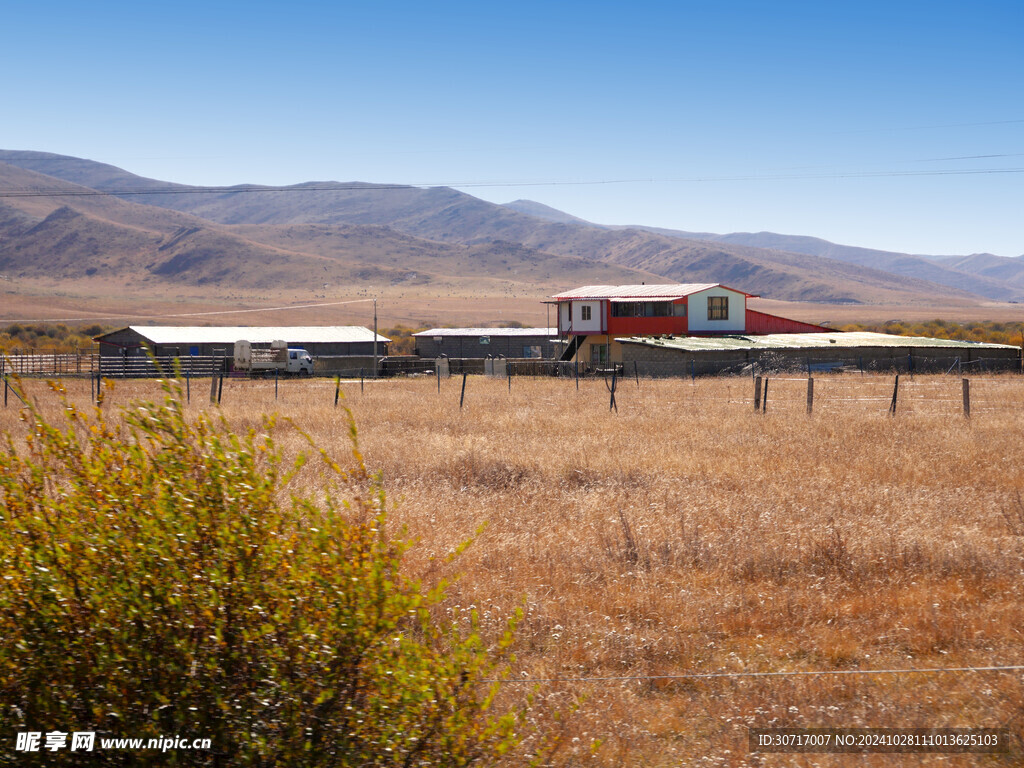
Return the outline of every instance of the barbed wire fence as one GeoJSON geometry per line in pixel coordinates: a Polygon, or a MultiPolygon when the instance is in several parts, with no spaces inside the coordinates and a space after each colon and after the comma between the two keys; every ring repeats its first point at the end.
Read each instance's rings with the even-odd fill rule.
{"type": "MultiPolygon", "coordinates": [[[[619,363],[603,369],[572,362],[531,360],[382,358],[377,378],[385,380],[425,378],[442,394],[441,381],[465,375],[507,379],[509,395],[513,392],[512,378],[553,378],[575,383],[577,392],[581,382],[617,379],[617,404],[629,407],[631,387],[648,382],[666,382],[658,392],[672,398],[675,407],[701,409],[716,404],[751,408],[763,415],[834,415],[851,410],[896,414],[938,415],[959,414],[969,417],[1024,411],[1024,376],[1020,376],[1019,361],[1010,358],[946,359],[917,363],[907,371],[905,355],[873,360],[871,366],[855,367],[824,361],[813,363],[768,358],[751,362],[706,358],[700,363],[705,369],[714,367],[715,373],[698,373],[695,365],[644,363],[619,363]]],[[[184,380],[213,377],[234,387],[236,380],[249,380],[249,374],[232,371],[229,357],[124,358],[119,356],[102,357],[94,352],[0,355],[0,368],[5,404],[11,400],[7,393],[14,379],[146,379],[178,375],[184,380]]],[[[375,378],[366,361],[337,359],[318,379],[359,381],[375,378]]],[[[279,387],[278,377],[270,374],[272,392],[276,400],[279,387]]],[[[477,387],[470,383],[468,389],[472,396],[477,387]]],[[[602,385],[600,398],[609,398],[602,385]]]]}

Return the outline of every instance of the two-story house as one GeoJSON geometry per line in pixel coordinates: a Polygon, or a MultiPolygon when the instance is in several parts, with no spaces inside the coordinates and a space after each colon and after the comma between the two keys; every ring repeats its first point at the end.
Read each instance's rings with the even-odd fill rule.
{"type": "Polygon", "coordinates": [[[822,327],[770,315],[747,308],[746,299],[757,296],[718,284],[700,283],[696,284],[624,285],[619,286],[601,285],[586,286],[552,296],[550,302],[557,306],[558,332],[567,342],[560,357],[564,360],[576,360],[597,365],[621,360],[621,351],[615,337],[733,335],[820,331],[822,327]]]}

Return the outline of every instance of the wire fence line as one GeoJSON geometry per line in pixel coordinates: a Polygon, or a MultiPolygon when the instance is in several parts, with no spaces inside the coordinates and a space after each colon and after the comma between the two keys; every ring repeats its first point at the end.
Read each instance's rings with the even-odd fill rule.
{"type": "MultiPolygon", "coordinates": [[[[689,378],[751,374],[778,377],[803,374],[856,373],[863,375],[882,373],[935,373],[980,375],[1001,372],[1024,373],[1020,351],[1013,349],[1000,356],[979,354],[986,350],[908,349],[908,353],[886,354],[877,350],[827,350],[755,350],[730,352],[681,352],[666,359],[640,359],[614,363],[507,358],[426,358],[402,355],[381,357],[375,374],[384,377],[431,374],[443,366],[451,374],[484,374],[488,359],[498,361],[507,376],[545,376],[583,378],[612,375],[636,375],[648,378],[689,378]]],[[[100,354],[97,347],[67,352],[53,350],[13,351],[0,355],[0,375],[41,376],[55,377],[101,375],[117,378],[153,377],[167,374],[175,365],[200,377],[225,365],[231,370],[231,356],[193,356],[152,358],[142,355],[100,354]]],[[[338,375],[375,377],[371,362],[335,356],[315,356],[315,375],[334,377],[338,375]]]]}
{"type": "Polygon", "coordinates": [[[12,353],[0,354],[0,375],[39,376],[49,376],[59,378],[67,376],[88,376],[98,369],[98,354],[91,351],[59,353],[50,352],[34,353],[12,353]]]}
{"type": "MultiPolygon", "coordinates": [[[[888,374],[881,372],[830,372],[810,375],[791,372],[757,374],[751,366],[741,375],[709,377],[667,378],[642,376],[638,367],[619,366],[585,372],[574,363],[493,359],[453,359],[423,360],[407,358],[382,358],[378,379],[427,378],[439,397],[443,395],[441,381],[484,374],[485,378],[507,380],[507,392],[520,391],[512,384],[515,377],[538,376],[554,371],[565,384],[583,393],[582,382],[616,383],[617,404],[630,404],[630,390],[651,387],[670,407],[702,409],[717,405],[753,408],[763,414],[823,413],[832,416],[849,410],[876,411],[880,413],[944,415],[962,413],[967,416],[1024,412],[1024,377],[1011,372],[958,375],[954,373],[888,374]],[[518,362],[529,363],[528,372],[515,372],[518,362]]],[[[250,379],[249,372],[231,370],[229,357],[110,358],[106,360],[95,356],[96,365],[84,376],[77,372],[90,366],[62,360],[59,369],[64,376],[115,379],[169,377],[227,379],[229,396],[234,381],[250,379]]],[[[364,362],[362,366],[349,368],[338,365],[319,379],[373,380],[373,369],[364,362]]],[[[0,355],[5,405],[8,386],[22,374],[7,355],[0,355]]],[[[274,371],[261,377],[271,379],[275,400],[280,386],[294,386],[274,371]]],[[[471,384],[459,394],[460,403],[468,390],[471,400],[481,391],[480,384],[471,384]]],[[[25,379],[49,377],[31,366],[25,379]]],[[[258,396],[260,384],[253,382],[245,397],[258,396]]],[[[599,386],[600,397],[606,397],[604,385],[599,386]]]]}

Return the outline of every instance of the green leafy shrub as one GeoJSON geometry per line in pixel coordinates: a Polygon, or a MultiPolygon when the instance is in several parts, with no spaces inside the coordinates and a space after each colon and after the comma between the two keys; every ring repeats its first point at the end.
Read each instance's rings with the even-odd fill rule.
{"type": "MultiPolygon", "coordinates": [[[[475,629],[461,633],[432,619],[446,584],[426,587],[402,574],[402,557],[410,544],[387,535],[385,491],[363,464],[351,415],[352,469],[343,469],[319,449],[315,450],[347,499],[286,496],[304,459],[287,463],[273,441],[274,421],[242,437],[212,417],[185,418],[176,385],[167,384],[164,404],[140,403],[125,410],[116,424],[98,412],[88,416],[65,401],[66,424],[54,427],[35,410],[26,410],[27,433],[21,441],[8,435],[0,452],[0,739],[0,761],[30,757],[13,750],[16,731],[96,731],[97,758],[110,765],[144,762],[146,752],[99,752],[100,738],[211,738],[211,751],[173,750],[161,756],[160,764],[272,766],[456,766],[494,762],[516,750],[525,709],[494,714],[495,678],[505,674],[515,618],[490,650],[475,629]]],[[[82,752],[41,752],[37,759],[81,761],[82,752]]]]}

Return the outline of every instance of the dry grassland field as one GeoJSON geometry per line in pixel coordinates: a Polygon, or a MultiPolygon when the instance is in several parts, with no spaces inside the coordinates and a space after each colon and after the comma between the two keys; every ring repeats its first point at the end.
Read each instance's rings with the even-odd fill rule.
{"type": "MultiPolygon", "coordinates": [[[[970,420],[964,417],[959,377],[901,377],[896,415],[889,414],[893,377],[834,375],[815,379],[814,413],[807,417],[804,378],[771,378],[766,413],[753,412],[751,378],[620,381],[614,413],[604,380],[512,379],[469,378],[460,411],[461,378],[425,378],[342,384],[368,465],[380,471],[394,509],[389,523],[417,540],[407,566],[427,581],[460,572],[445,607],[456,620],[471,606],[479,612],[487,637],[497,639],[517,606],[525,610],[505,700],[520,700],[536,688],[538,720],[564,712],[564,746],[553,758],[559,766],[1008,765],[1022,762],[1023,670],[944,671],[952,668],[1024,665],[1024,377],[1008,375],[973,378],[970,420]],[[775,727],[1008,727],[1012,742],[1010,755],[750,754],[748,728],[775,727]],[[440,559],[484,526],[471,546],[450,566],[440,559]],[[771,671],[809,674],[756,676],[771,671]]],[[[276,401],[273,381],[225,380],[221,411],[234,428],[260,428],[262,413],[278,412],[341,459],[348,450],[347,425],[330,380],[281,381],[276,401]]],[[[160,399],[156,381],[116,382],[103,407],[112,414],[134,398],[160,399]]],[[[42,381],[26,381],[26,390],[55,419],[60,404],[42,381]]],[[[323,495],[325,478],[311,461],[292,488],[323,495]]],[[[190,411],[210,410],[209,380],[192,381],[190,411]]],[[[276,438],[292,454],[308,444],[285,423],[276,438]]],[[[21,432],[14,399],[0,414],[2,432],[21,432]]],[[[87,404],[89,382],[68,382],[72,401],[87,404]]]]}

